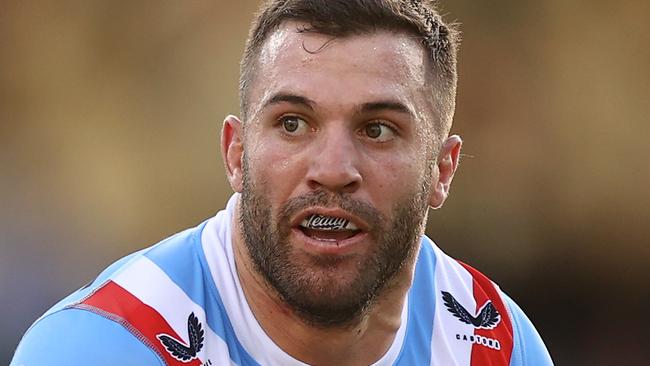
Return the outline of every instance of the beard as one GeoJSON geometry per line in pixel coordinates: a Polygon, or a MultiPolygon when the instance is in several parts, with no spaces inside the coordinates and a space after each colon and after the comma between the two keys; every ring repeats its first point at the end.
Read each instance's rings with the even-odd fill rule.
{"type": "Polygon", "coordinates": [[[370,204],[352,199],[349,195],[334,193],[324,190],[315,190],[289,200],[279,208],[277,216],[273,214],[270,203],[263,192],[263,188],[251,181],[246,164],[244,164],[243,187],[240,204],[239,221],[245,245],[256,270],[285,303],[307,324],[324,328],[351,326],[361,320],[376,302],[380,295],[397,276],[406,263],[412,262],[419,249],[419,242],[423,229],[429,186],[423,184],[412,193],[394,205],[389,219],[383,215],[370,204]],[[312,255],[297,251],[290,243],[290,220],[299,212],[314,206],[337,207],[365,221],[368,225],[370,245],[366,253],[351,258],[334,255],[312,255]]]}

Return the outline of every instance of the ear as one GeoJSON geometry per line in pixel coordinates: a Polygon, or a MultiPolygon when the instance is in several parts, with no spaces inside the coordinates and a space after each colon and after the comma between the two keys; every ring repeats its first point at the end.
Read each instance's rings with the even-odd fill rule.
{"type": "Polygon", "coordinates": [[[228,180],[232,189],[236,192],[241,192],[243,187],[243,152],[242,127],[241,121],[235,116],[230,115],[225,118],[221,133],[221,152],[228,180]]]}
{"type": "Polygon", "coordinates": [[[457,135],[452,135],[445,140],[440,151],[434,173],[432,177],[433,181],[431,194],[429,198],[429,205],[435,209],[442,207],[449,194],[450,187],[456,170],[458,166],[462,142],[461,138],[457,135]]]}

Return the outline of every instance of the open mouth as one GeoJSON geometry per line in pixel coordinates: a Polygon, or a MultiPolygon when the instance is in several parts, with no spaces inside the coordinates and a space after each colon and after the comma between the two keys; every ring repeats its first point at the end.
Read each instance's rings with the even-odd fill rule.
{"type": "Polygon", "coordinates": [[[316,214],[312,214],[304,218],[298,227],[305,235],[316,240],[338,242],[350,238],[362,232],[354,223],[347,219],[341,217],[316,214]]]}

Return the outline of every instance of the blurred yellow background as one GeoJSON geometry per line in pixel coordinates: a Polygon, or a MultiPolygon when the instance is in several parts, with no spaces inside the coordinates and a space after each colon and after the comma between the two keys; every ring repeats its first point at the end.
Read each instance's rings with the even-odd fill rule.
{"type": "MultiPolygon", "coordinates": [[[[646,334],[650,293],[650,168],[650,2],[645,0],[447,1],[442,3],[448,19],[462,22],[463,40],[460,56],[460,83],[454,131],[465,137],[464,157],[447,206],[431,213],[428,234],[446,251],[486,272],[519,302],[538,327],[558,365],[643,364],[649,357],[646,334]]],[[[88,281],[116,259],[207,218],[222,208],[230,193],[224,177],[218,144],[221,121],[226,114],[238,112],[237,90],[238,64],[256,1],[29,1],[5,0],[0,3],[0,304],[0,364],[6,364],[25,329],[52,304],[88,281]]]]}

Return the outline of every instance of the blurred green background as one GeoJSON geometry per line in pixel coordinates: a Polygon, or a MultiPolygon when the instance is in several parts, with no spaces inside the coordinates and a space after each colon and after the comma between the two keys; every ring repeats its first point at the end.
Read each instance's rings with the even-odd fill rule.
{"type": "MultiPolygon", "coordinates": [[[[444,250],[487,273],[520,303],[538,327],[558,365],[646,364],[649,355],[647,337],[650,290],[650,171],[647,166],[650,156],[650,0],[487,1],[449,0],[442,3],[448,19],[462,22],[463,40],[460,57],[460,83],[454,131],[465,137],[465,156],[446,207],[431,214],[428,233],[444,250]]],[[[238,112],[237,91],[238,63],[256,1],[4,1],[0,2],[0,305],[0,364],[7,364],[22,334],[36,318],[59,299],[92,279],[99,271],[118,258],[204,220],[222,208],[229,195],[219,153],[219,131],[224,115],[238,112]]]]}

